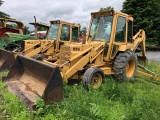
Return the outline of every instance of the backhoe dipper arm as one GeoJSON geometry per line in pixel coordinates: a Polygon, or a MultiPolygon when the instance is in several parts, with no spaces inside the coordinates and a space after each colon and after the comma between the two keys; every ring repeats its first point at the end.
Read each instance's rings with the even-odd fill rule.
{"type": "Polygon", "coordinates": [[[136,50],[139,44],[141,45],[142,55],[143,56],[138,56],[138,59],[141,60],[146,61],[146,53],[145,40],[146,40],[145,31],[142,29],[140,29],[138,33],[134,36],[133,37],[134,50],[136,50]]]}

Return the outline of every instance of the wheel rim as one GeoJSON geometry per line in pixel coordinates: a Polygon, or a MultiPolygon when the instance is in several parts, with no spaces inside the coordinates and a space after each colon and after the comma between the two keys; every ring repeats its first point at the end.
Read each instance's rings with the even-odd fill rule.
{"type": "Polygon", "coordinates": [[[128,64],[126,66],[126,76],[130,78],[131,76],[132,78],[133,73],[134,75],[135,67],[135,63],[134,59],[130,59],[128,62],[128,64]]]}
{"type": "Polygon", "coordinates": [[[97,73],[92,77],[91,84],[94,89],[97,89],[101,86],[102,82],[102,75],[99,73],[97,73]]]}

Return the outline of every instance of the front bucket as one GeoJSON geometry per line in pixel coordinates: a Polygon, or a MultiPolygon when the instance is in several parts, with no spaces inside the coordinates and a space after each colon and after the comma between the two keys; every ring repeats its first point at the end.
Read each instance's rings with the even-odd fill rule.
{"type": "Polygon", "coordinates": [[[9,70],[15,59],[14,54],[13,52],[12,54],[12,52],[0,49],[0,72],[5,70],[9,70]]]}
{"type": "Polygon", "coordinates": [[[6,84],[7,88],[17,96],[30,110],[34,109],[36,104],[36,96],[40,97],[40,98],[44,99],[45,103],[48,104],[52,104],[52,103],[61,101],[63,98],[63,82],[59,69],[59,67],[55,66],[51,66],[42,62],[34,60],[35,59],[25,57],[20,55],[18,55],[9,72],[7,77],[6,77],[2,79],[5,84],[6,84]]]}

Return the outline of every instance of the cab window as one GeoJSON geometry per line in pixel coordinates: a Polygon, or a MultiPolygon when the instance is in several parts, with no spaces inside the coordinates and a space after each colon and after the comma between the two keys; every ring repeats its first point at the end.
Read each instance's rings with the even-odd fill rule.
{"type": "Polygon", "coordinates": [[[72,40],[73,42],[77,42],[78,40],[78,34],[79,33],[78,29],[79,31],[78,27],[74,27],[73,25],[72,30],[72,40]]]}
{"type": "Polygon", "coordinates": [[[126,19],[123,17],[119,16],[118,18],[116,30],[115,41],[116,42],[125,42],[125,37],[126,33],[125,35],[126,29],[126,19]]]}
{"type": "Polygon", "coordinates": [[[62,29],[60,39],[62,40],[69,41],[70,39],[70,25],[63,24],[62,27],[62,29]]]}
{"type": "Polygon", "coordinates": [[[90,32],[90,36],[91,36],[93,41],[100,41],[109,42],[110,40],[112,24],[113,16],[100,16],[102,17],[97,17],[93,18],[93,19],[90,32]]]}

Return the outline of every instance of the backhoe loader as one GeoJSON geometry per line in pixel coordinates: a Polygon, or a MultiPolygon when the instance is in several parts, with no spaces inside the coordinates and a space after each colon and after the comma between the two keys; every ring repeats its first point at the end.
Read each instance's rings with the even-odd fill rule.
{"type": "MultiPolygon", "coordinates": [[[[37,58],[35,57],[39,56],[38,57],[42,55],[51,60],[51,61],[55,59],[55,56],[59,51],[61,45],[74,42],[79,42],[78,39],[79,35],[80,25],[78,24],[68,22],[60,20],[53,20],[55,21],[50,21],[51,24],[49,29],[47,33],[46,39],[37,41],[38,40],[25,40],[22,45],[24,49],[22,52],[24,56],[31,57],[37,58]]],[[[57,58],[56,59],[57,61],[57,58]]]]}
{"type": "MultiPolygon", "coordinates": [[[[17,55],[18,54],[22,54],[27,57],[31,57],[35,59],[41,60],[42,59],[46,59],[49,61],[55,61],[59,58],[57,56],[61,45],[73,42],[80,42],[78,41],[80,25],[78,24],[68,22],[59,20],[53,20],[55,21],[50,21],[51,24],[47,32],[47,34],[46,39],[39,40],[41,39],[26,40],[22,41],[21,49],[17,49],[18,51],[11,52],[3,50],[0,50],[1,55],[0,56],[0,71],[2,71],[6,69],[9,70],[10,67],[14,61],[14,60],[17,55]]],[[[36,23],[37,26],[41,26],[43,24],[40,24],[36,23]]],[[[31,23],[29,24],[35,25],[35,23],[31,23]]]]}
{"type": "MultiPolygon", "coordinates": [[[[90,84],[94,89],[98,89],[106,78],[105,79],[105,75],[114,75],[116,80],[129,80],[133,79],[136,73],[138,65],[138,59],[146,60],[145,41],[145,31],[142,29],[139,30],[135,36],[133,36],[133,19],[130,15],[120,12],[113,10],[109,11],[91,13],[90,28],[89,26],[87,38],[86,36],[81,43],[76,43],[64,44],[60,46],[59,59],[53,63],[43,59],[43,62],[33,60],[24,56],[18,55],[15,62],[11,68],[7,77],[3,79],[3,81],[11,92],[15,93],[30,109],[34,108],[32,106],[36,104],[34,96],[38,96],[44,99],[45,103],[48,104],[54,103],[56,101],[61,101],[63,97],[63,88],[62,79],[67,83],[71,80],[81,80],[83,85],[86,87],[90,84]],[[138,46],[141,46],[142,51],[142,55],[137,57],[135,51],[138,46]],[[30,94],[33,97],[29,97],[30,94]],[[45,78],[45,80],[41,79],[45,78]]],[[[157,79],[158,76],[156,74],[152,74],[150,77],[157,79]]]]}

